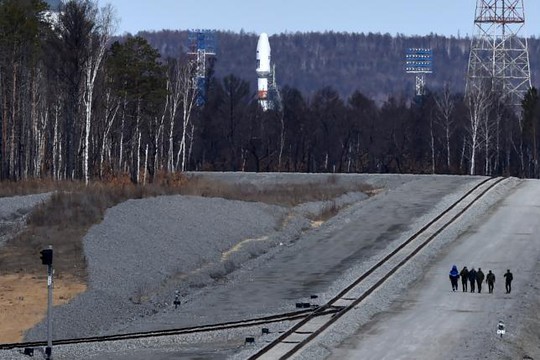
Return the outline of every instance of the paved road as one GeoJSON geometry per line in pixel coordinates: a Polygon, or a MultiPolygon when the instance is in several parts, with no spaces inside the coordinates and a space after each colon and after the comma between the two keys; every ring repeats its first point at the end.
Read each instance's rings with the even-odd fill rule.
{"type": "Polygon", "coordinates": [[[514,192],[494,208],[440,257],[423,274],[422,281],[408,291],[391,310],[379,316],[373,321],[332,351],[331,359],[489,359],[522,359],[526,356],[536,359],[540,357],[540,345],[527,342],[525,333],[531,332],[527,311],[531,311],[527,298],[538,299],[538,290],[535,285],[540,255],[540,181],[524,181],[514,192]],[[491,269],[497,276],[494,294],[488,294],[485,283],[481,294],[475,293],[452,292],[447,273],[453,265],[480,268],[486,273],[491,269]],[[508,267],[514,274],[513,291],[509,295],[505,293],[503,275],[508,267]],[[508,334],[502,339],[496,335],[496,324],[502,319],[508,327],[508,334]]]}

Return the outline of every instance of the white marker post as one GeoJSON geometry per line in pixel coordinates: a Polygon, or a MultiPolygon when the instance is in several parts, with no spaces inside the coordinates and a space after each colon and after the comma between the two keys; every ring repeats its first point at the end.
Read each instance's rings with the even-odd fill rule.
{"type": "Polygon", "coordinates": [[[498,325],[497,326],[497,335],[500,335],[501,339],[505,332],[505,325],[503,321],[499,321],[498,325]]]}

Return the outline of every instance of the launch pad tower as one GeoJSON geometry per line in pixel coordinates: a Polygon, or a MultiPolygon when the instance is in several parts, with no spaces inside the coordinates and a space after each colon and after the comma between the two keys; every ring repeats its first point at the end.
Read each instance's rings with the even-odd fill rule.
{"type": "Polygon", "coordinates": [[[525,22],[524,0],[477,0],[475,19],[476,33],[472,40],[468,68],[466,88],[466,94],[491,89],[491,91],[499,91],[507,98],[510,105],[520,105],[524,95],[531,86],[530,67],[527,40],[521,33],[525,22]]]}
{"type": "Polygon", "coordinates": [[[196,105],[200,107],[204,105],[206,101],[207,77],[207,64],[210,59],[216,57],[216,45],[215,32],[210,30],[193,30],[188,33],[188,53],[194,65],[194,74],[193,83],[194,89],[197,93],[196,101],[196,105]]]}

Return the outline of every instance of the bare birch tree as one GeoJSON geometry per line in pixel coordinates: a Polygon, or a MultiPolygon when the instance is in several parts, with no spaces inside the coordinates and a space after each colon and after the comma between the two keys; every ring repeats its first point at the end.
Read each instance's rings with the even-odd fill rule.
{"type": "Polygon", "coordinates": [[[179,142],[179,146],[177,154],[176,169],[178,169],[178,165],[181,159],[181,165],[180,169],[182,172],[186,170],[186,165],[187,153],[186,149],[188,129],[192,126],[191,122],[191,117],[197,94],[193,81],[193,72],[194,62],[187,62],[186,64],[182,65],[180,71],[179,88],[182,106],[182,134],[179,142]]]}
{"type": "Polygon", "coordinates": [[[436,170],[435,151],[436,153],[435,145],[434,124],[433,115],[430,115],[430,137],[431,157],[431,173],[435,175],[436,170]]]}
{"type": "Polygon", "coordinates": [[[104,174],[104,168],[105,154],[108,153],[110,154],[112,145],[109,136],[113,125],[117,117],[118,112],[121,106],[122,100],[118,99],[114,99],[111,93],[111,89],[108,87],[105,98],[105,102],[106,110],[104,124],[105,128],[103,132],[101,143],[100,157],[99,164],[99,173],[102,178],[104,174]]]}
{"type": "Polygon", "coordinates": [[[539,160],[538,129],[540,122],[540,97],[537,89],[534,87],[529,89],[522,102],[522,118],[520,122],[522,143],[521,147],[526,148],[529,156],[527,176],[538,178],[540,174],[539,167],[539,160]]]}
{"type": "Polygon", "coordinates": [[[167,171],[171,172],[175,171],[174,150],[174,134],[176,127],[176,118],[182,97],[182,68],[177,61],[170,61],[168,69],[168,80],[167,85],[169,89],[168,96],[169,111],[170,119],[168,141],[167,171]]]}
{"type": "Polygon", "coordinates": [[[90,52],[85,65],[85,87],[83,93],[83,101],[85,121],[84,143],[83,152],[83,175],[85,183],[88,184],[89,180],[89,154],[93,97],[96,78],[108,45],[109,41],[115,30],[117,21],[115,18],[112,6],[109,4],[98,11],[96,4],[92,7],[88,15],[94,18],[95,27],[89,38],[90,52]]]}
{"type": "Polygon", "coordinates": [[[490,92],[480,88],[472,90],[467,95],[467,105],[469,113],[469,128],[467,129],[469,133],[470,159],[469,175],[475,175],[476,169],[477,153],[481,146],[481,126],[485,123],[485,119],[488,115],[488,111],[490,104],[490,92]]]}
{"type": "Polygon", "coordinates": [[[449,85],[445,83],[445,86],[441,96],[435,96],[435,100],[436,106],[438,112],[437,117],[437,122],[443,129],[445,137],[446,159],[446,163],[447,169],[451,169],[451,138],[453,131],[453,124],[454,122],[452,118],[455,106],[455,102],[450,91],[449,85]]]}
{"type": "MultiPolygon", "coordinates": [[[[284,112],[282,111],[279,112],[280,126],[280,143],[279,147],[278,164],[278,172],[282,171],[281,170],[282,164],[282,159],[285,143],[285,131],[284,112]]],[[[348,169],[350,166],[350,156],[349,158],[349,162],[348,169]]]]}
{"type": "Polygon", "coordinates": [[[39,179],[42,175],[43,162],[45,157],[46,139],[46,133],[49,122],[49,114],[47,110],[47,106],[45,96],[39,92],[40,86],[43,86],[43,78],[42,73],[39,68],[36,75],[32,90],[33,98],[33,107],[31,119],[32,119],[31,136],[30,136],[33,140],[31,146],[28,146],[28,150],[32,149],[32,154],[29,155],[29,159],[33,159],[32,170],[32,176],[39,179]]]}
{"type": "Polygon", "coordinates": [[[491,92],[488,107],[486,114],[483,118],[482,133],[482,139],[484,150],[484,175],[492,175],[493,169],[493,148],[497,149],[497,139],[498,135],[497,130],[499,128],[499,124],[501,120],[501,111],[502,99],[499,93],[491,92]]]}

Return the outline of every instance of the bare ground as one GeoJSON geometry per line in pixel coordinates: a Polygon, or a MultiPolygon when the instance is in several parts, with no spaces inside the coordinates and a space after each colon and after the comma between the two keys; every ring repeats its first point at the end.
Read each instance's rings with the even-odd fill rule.
{"type": "MultiPolygon", "coordinates": [[[[9,274],[0,276],[0,343],[13,343],[22,341],[24,332],[29,329],[42,320],[46,316],[47,306],[47,281],[46,276],[39,276],[24,274],[9,274]]],[[[86,285],[78,279],[70,276],[55,279],[54,283],[53,300],[53,305],[61,305],[68,302],[78,294],[86,291],[86,285]]]]}

